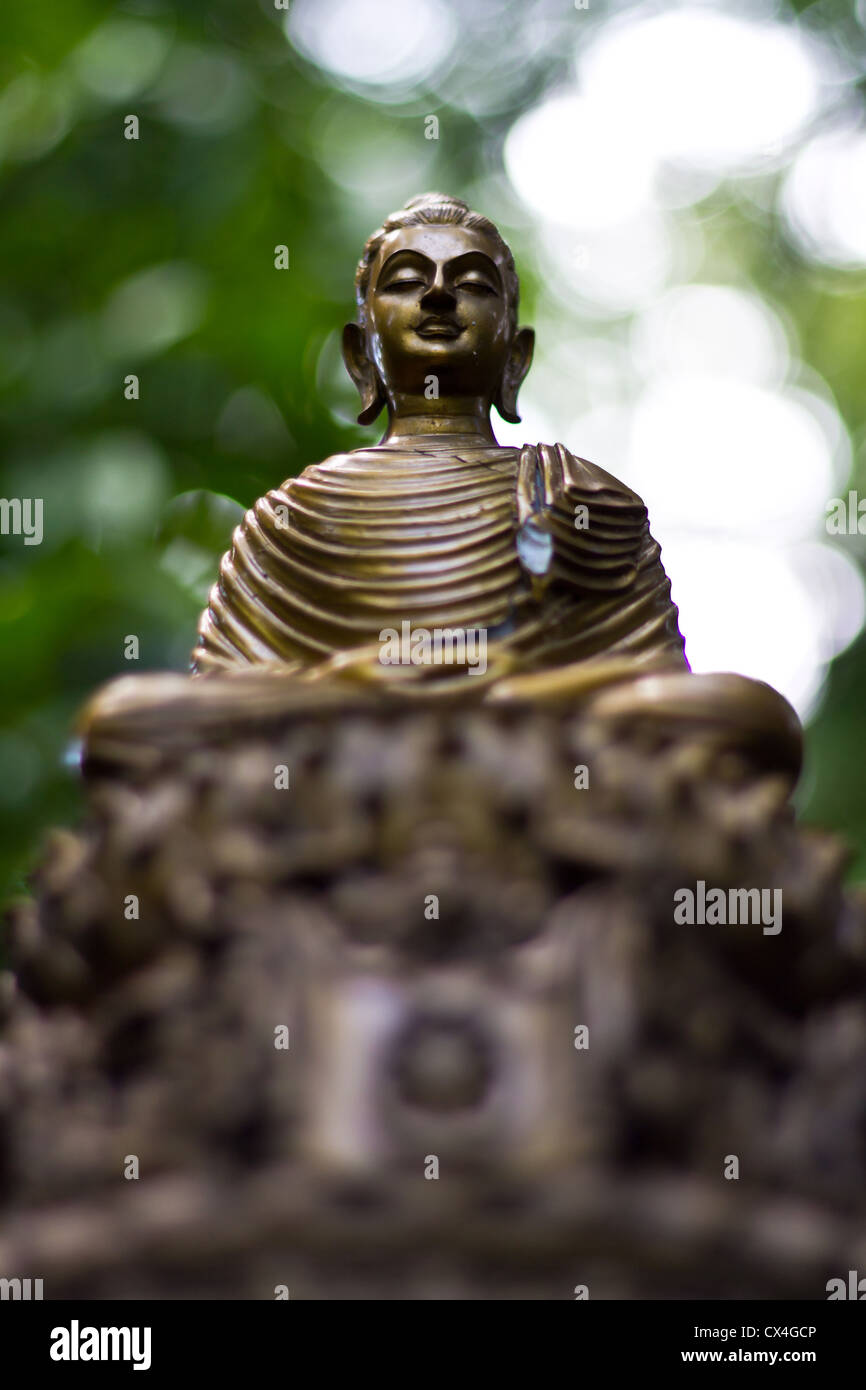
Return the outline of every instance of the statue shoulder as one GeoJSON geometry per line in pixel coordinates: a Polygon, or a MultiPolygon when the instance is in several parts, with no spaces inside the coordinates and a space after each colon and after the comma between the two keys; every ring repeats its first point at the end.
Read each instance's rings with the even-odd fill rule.
{"type": "Polygon", "coordinates": [[[289,530],[291,513],[304,507],[305,497],[328,488],[328,478],[337,472],[351,469],[354,455],[363,451],[353,451],[332,455],[319,462],[308,465],[297,474],[288,477],[277,487],[271,489],[258,498],[245,514],[235,532],[235,545],[239,538],[254,533],[258,535],[264,534],[277,542],[289,530]]]}
{"type": "Polygon", "coordinates": [[[317,479],[324,479],[327,475],[352,469],[354,458],[363,454],[363,450],[343,452],[328,456],[324,459],[307,465],[297,473],[283,480],[279,487],[270,491],[267,496],[283,495],[290,496],[306,483],[314,484],[317,479]]]}

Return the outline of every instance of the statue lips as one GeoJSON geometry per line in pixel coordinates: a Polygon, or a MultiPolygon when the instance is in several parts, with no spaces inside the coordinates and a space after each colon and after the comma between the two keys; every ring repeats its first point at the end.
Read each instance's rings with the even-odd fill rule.
{"type": "Polygon", "coordinates": [[[462,334],[463,328],[452,320],[432,315],[423,319],[416,329],[416,333],[420,336],[426,338],[456,339],[462,334]]]}

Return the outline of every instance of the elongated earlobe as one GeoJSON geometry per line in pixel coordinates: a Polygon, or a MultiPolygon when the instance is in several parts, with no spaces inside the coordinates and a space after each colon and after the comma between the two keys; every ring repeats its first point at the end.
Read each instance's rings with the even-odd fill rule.
{"type": "Polygon", "coordinates": [[[531,364],[535,338],[534,330],[524,327],[515,334],[504,370],[493,402],[499,414],[509,423],[519,423],[521,418],[517,410],[517,399],[519,390],[531,364]]]}
{"type": "Polygon", "coordinates": [[[374,363],[370,359],[367,353],[364,329],[358,323],[347,323],[343,329],[342,346],[344,364],[361,398],[362,409],[357,418],[359,424],[365,425],[373,423],[387,403],[383,387],[374,363]]]}
{"type": "Polygon", "coordinates": [[[377,389],[377,385],[366,389],[362,393],[362,409],[356,418],[358,423],[362,425],[372,424],[377,418],[386,405],[386,399],[381,389],[377,389]]]}

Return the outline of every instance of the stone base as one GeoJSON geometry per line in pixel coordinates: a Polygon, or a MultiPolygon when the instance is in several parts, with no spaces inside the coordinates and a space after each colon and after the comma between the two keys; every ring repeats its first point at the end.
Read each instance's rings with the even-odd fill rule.
{"type": "Polygon", "coordinates": [[[717,743],[584,708],[382,699],[382,693],[269,685],[242,710],[220,677],[175,687],[180,706],[144,697],[89,728],[85,762],[90,814],[81,832],[52,835],[30,900],[13,911],[0,1031],[0,1276],[42,1276],[47,1297],[272,1297],[282,1283],[294,1298],[573,1298],[579,1284],[594,1298],[826,1298],[826,1280],[866,1266],[866,921],[861,900],[840,886],[844,852],[833,838],[796,827],[789,804],[790,778],[746,764],[717,743]],[[782,926],[677,924],[675,893],[709,888],[781,891],[782,926]]]}

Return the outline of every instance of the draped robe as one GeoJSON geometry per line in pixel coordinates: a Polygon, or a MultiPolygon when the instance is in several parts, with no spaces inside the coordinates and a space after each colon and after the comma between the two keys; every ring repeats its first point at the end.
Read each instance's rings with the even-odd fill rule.
{"type": "Polygon", "coordinates": [[[261,497],[236,529],[200,623],[192,670],[198,674],[262,664],[296,669],[316,668],[353,649],[374,651],[384,629],[483,629],[491,648],[518,671],[541,671],[595,658],[631,658],[641,670],[688,670],[676,610],[642,499],[608,473],[557,444],[513,448],[421,437],[333,456],[261,497]]]}

